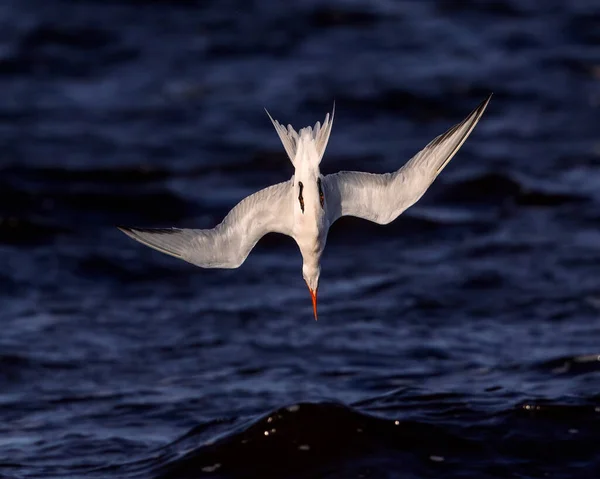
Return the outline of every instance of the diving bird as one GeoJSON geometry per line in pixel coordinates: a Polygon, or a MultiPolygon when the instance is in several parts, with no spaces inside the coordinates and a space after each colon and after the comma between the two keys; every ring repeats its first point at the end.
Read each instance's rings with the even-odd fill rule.
{"type": "Polygon", "coordinates": [[[119,227],[128,236],[150,247],[203,268],[236,268],[240,266],[257,243],[266,233],[275,232],[290,236],[296,241],[303,259],[302,273],[311,295],[315,321],[317,318],[317,294],[321,269],[320,261],[331,225],[341,216],[353,216],[381,224],[388,224],[421,198],[438,175],[461,147],[479,121],[491,98],[491,93],[467,118],[430,142],[426,147],[395,172],[382,174],[345,171],[323,176],[319,166],[325,152],[331,132],[335,111],[335,103],[330,117],[328,112],[322,125],[318,122],[297,132],[290,124],[286,128],[267,113],[295,170],[290,180],[263,189],[245,198],[230,211],[221,223],[212,229],[200,229],[156,228],[150,229],[119,227]]]}

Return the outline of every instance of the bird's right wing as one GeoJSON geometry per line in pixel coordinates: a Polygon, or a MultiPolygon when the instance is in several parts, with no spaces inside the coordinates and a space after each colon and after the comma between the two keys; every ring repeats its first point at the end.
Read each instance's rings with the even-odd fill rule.
{"type": "Polygon", "coordinates": [[[491,98],[490,94],[466,119],[432,141],[396,172],[383,174],[376,174],[357,172],[341,172],[325,176],[324,181],[329,224],[333,224],[340,216],[354,216],[381,224],[386,224],[392,221],[410,206],[417,202],[460,148],[479,121],[491,98]]]}
{"type": "Polygon", "coordinates": [[[267,233],[274,232],[291,235],[293,224],[293,196],[290,180],[266,188],[246,198],[236,205],[219,225],[212,229],[145,229],[120,227],[119,229],[132,238],[152,248],[204,268],[235,268],[239,267],[259,240],[267,233]]]}

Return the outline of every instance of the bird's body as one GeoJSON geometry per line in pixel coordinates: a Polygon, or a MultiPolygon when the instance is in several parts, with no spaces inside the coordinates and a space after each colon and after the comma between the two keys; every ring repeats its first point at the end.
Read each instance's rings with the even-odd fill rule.
{"type": "Polygon", "coordinates": [[[325,247],[330,226],[341,216],[354,216],[381,224],[389,223],[420,198],[462,145],[481,117],[490,100],[491,94],[466,119],[435,139],[398,170],[392,173],[376,174],[357,172],[342,172],[325,176],[321,175],[319,167],[330,136],[333,118],[327,115],[322,126],[317,122],[314,128],[308,127],[296,132],[289,124],[287,129],[269,116],[295,169],[294,174],[290,180],[266,188],[244,199],[233,208],[221,223],[211,230],[119,228],[134,239],[157,250],[204,268],[238,268],[263,235],[274,232],[291,236],[297,243],[303,259],[302,273],[312,296],[315,319],[317,318],[316,300],[320,271],[320,259],[325,247]]]}

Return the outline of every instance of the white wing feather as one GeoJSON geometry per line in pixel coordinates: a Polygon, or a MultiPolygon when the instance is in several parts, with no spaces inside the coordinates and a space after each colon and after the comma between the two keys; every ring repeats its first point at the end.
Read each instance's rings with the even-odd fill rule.
{"type": "Polygon", "coordinates": [[[491,99],[491,94],[466,119],[432,141],[401,168],[394,173],[378,174],[355,172],[341,172],[325,176],[324,181],[329,223],[331,226],[340,216],[354,216],[381,224],[386,224],[394,220],[404,211],[419,200],[441,171],[458,151],[478,122],[491,99]]]}
{"type": "Polygon", "coordinates": [[[119,227],[119,229],[132,238],[152,248],[204,268],[236,268],[240,266],[259,240],[267,233],[274,232],[291,235],[293,226],[293,203],[291,181],[287,181],[269,187],[249,196],[236,205],[219,225],[212,229],[144,229],[119,227]]]}

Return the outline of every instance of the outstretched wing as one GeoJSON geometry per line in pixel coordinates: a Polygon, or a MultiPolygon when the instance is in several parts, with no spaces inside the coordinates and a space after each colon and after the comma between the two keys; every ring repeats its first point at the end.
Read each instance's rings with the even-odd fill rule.
{"type": "Polygon", "coordinates": [[[259,240],[267,233],[274,232],[291,235],[293,224],[293,204],[291,180],[264,189],[246,198],[233,208],[221,223],[213,229],[144,229],[119,227],[119,229],[132,238],[152,248],[204,268],[235,268],[239,267],[259,240]]]}
{"type": "Polygon", "coordinates": [[[492,96],[490,94],[466,119],[432,141],[401,168],[394,173],[374,174],[358,172],[341,172],[325,176],[324,181],[329,224],[333,224],[340,216],[354,216],[381,224],[386,224],[394,220],[405,210],[419,200],[441,171],[453,157],[468,137],[480,119],[492,96]]]}

